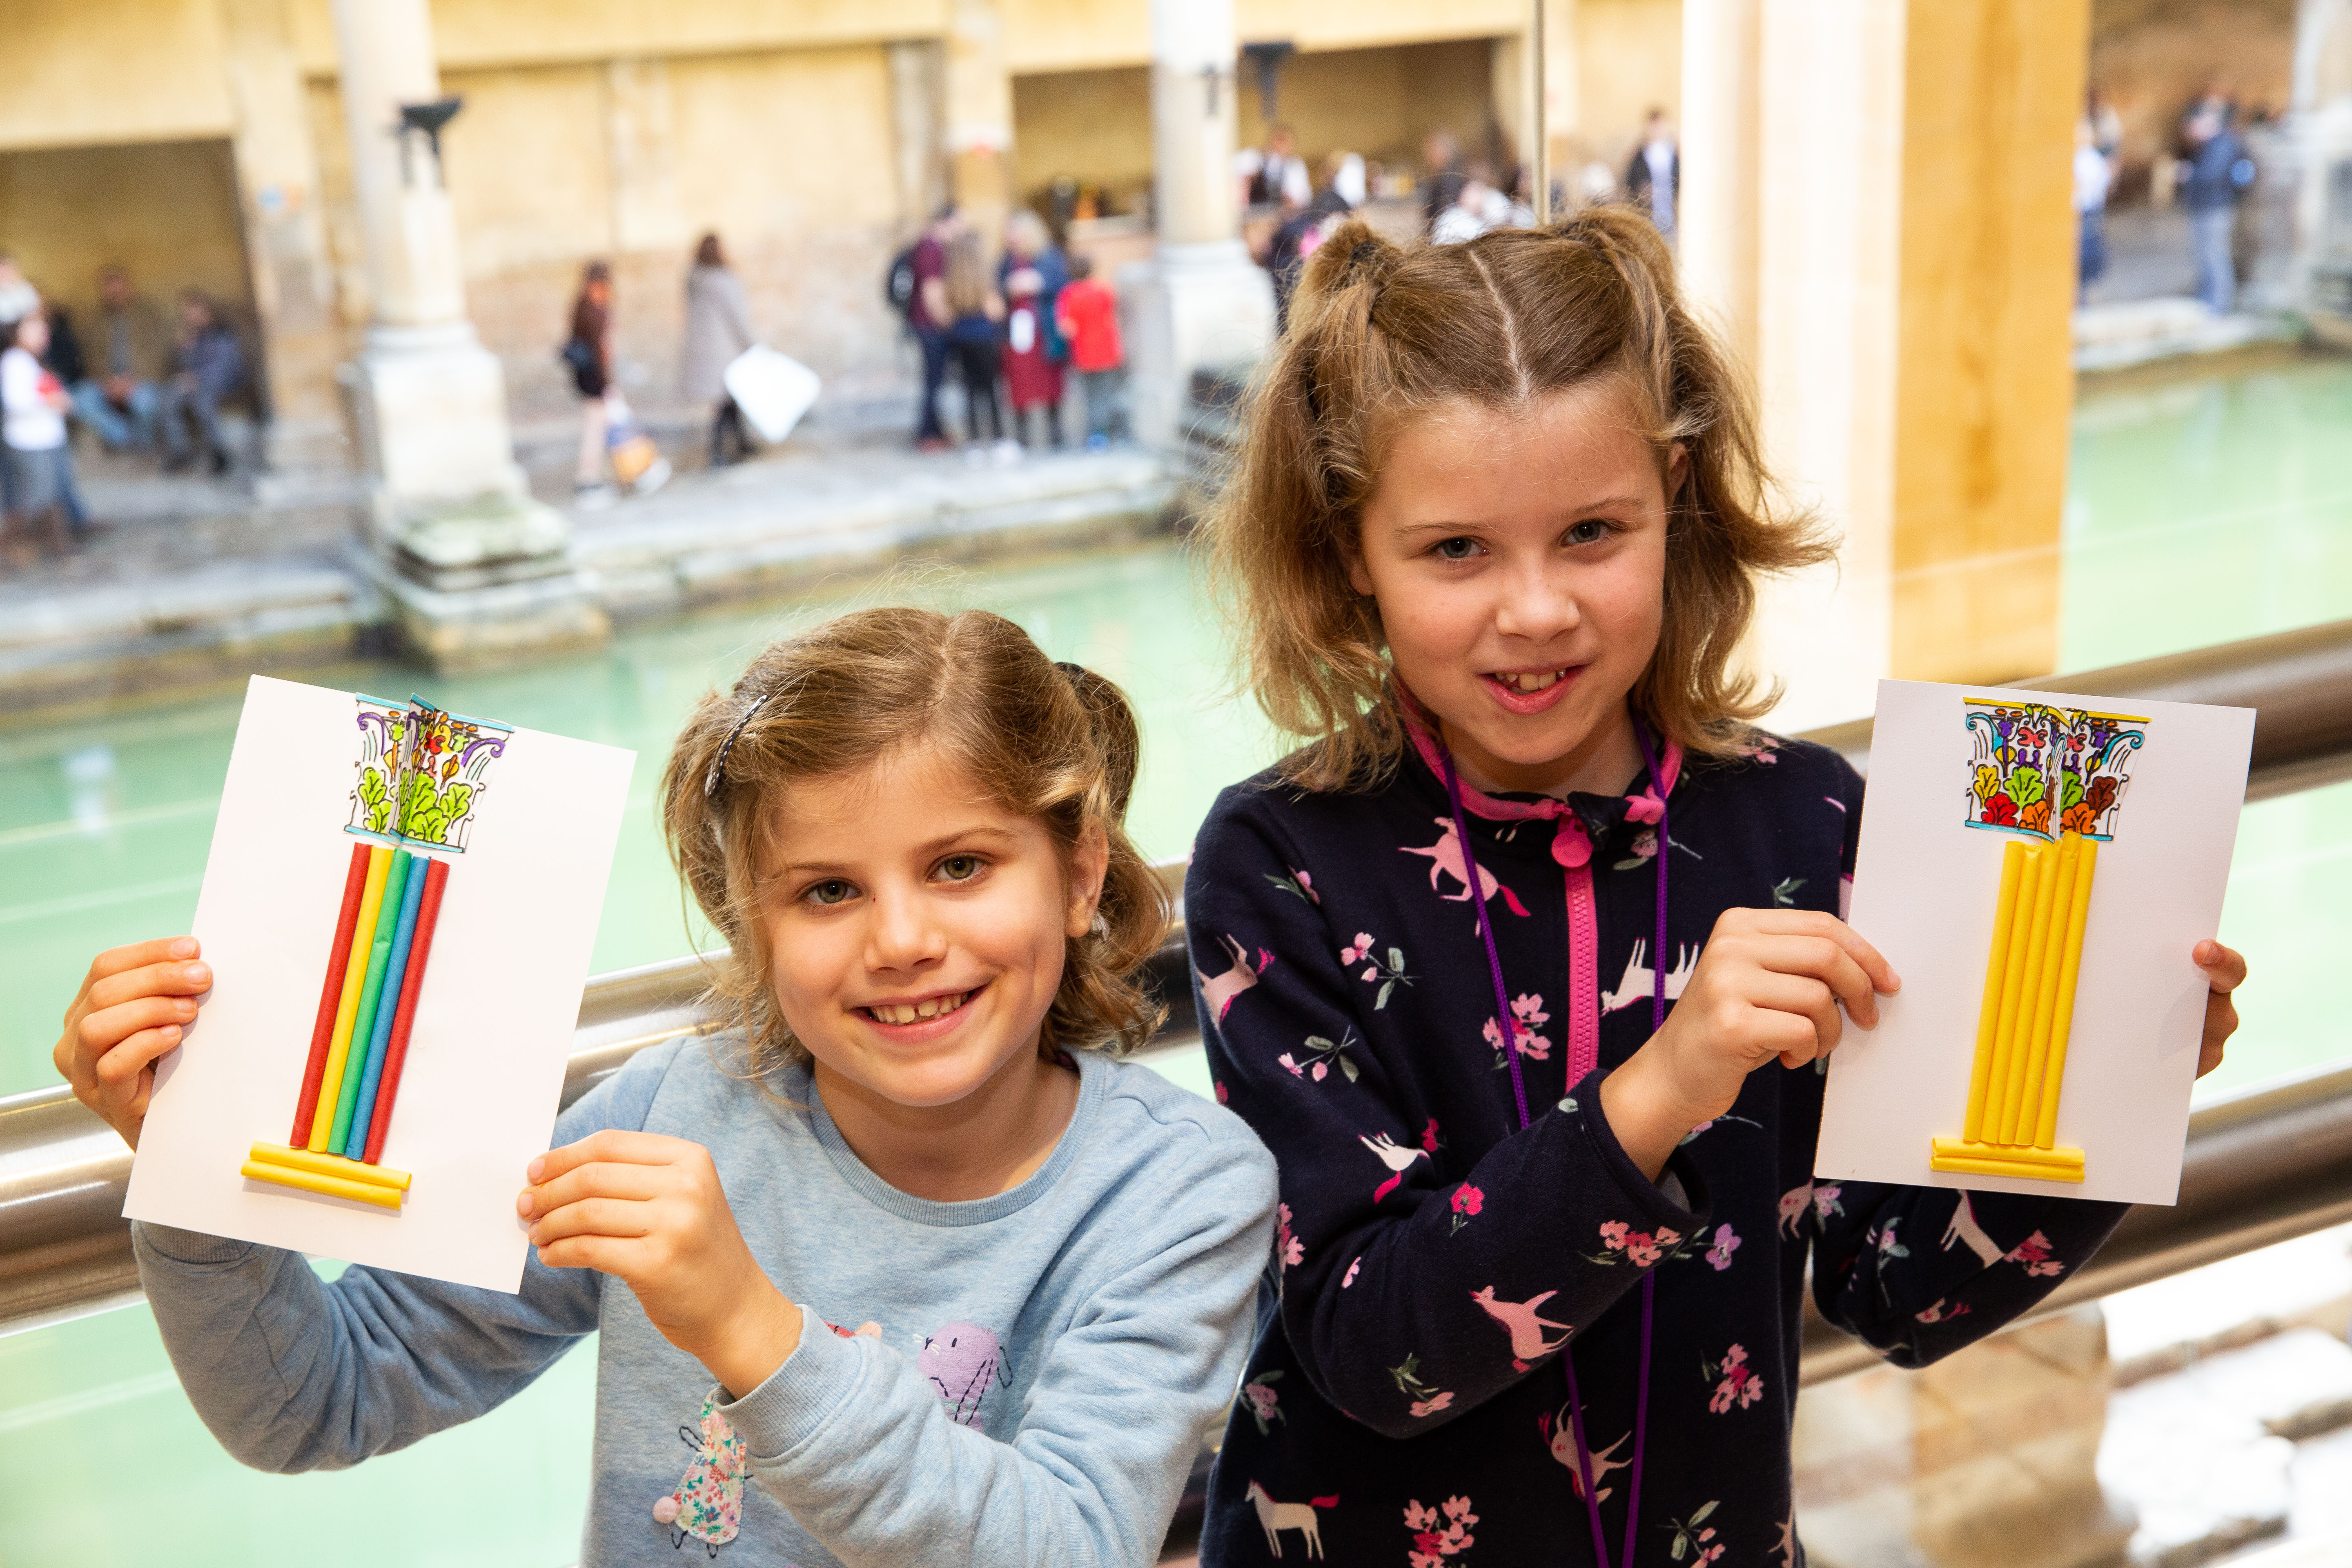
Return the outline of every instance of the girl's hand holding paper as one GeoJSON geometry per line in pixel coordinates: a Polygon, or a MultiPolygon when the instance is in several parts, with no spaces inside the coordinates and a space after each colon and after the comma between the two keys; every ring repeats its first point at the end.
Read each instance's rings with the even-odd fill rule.
{"type": "Polygon", "coordinates": [[[1730,909],[1719,917],[1683,994],[1665,1023],[1632,1059],[1602,1081],[1603,1110],[1627,1155],[1654,1179],[1687,1132],[1729,1110],[1749,1073],[1774,1059],[1791,1068],[1827,1056],[1842,1037],[1841,1006],[1864,1029],[1877,1023],[1876,994],[1898,990],[1900,980],[1879,952],[1845,923],[1826,913],[1799,910],[1730,909]]]}
{"type": "Polygon", "coordinates": [[[154,1063],[179,1046],[184,1027],[197,1016],[196,1000],[214,984],[209,965],[195,961],[201,947],[193,936],[152,940],[109,950],[95,957],[66,1016],[52,1061],[83,1105],[110,1123],[135,1150],[154,1083],[154,1063]]]}
{"type": "Polygon", "coordinates": [[[695,1357],[738,1398],[763,1383],[799,1344],[802,1313],[762,1272],[739,1231],[710,1155],[700,1143],[654,1134],[605,1130],[534,1160],[516,1209],[532,1223],[529,1237],[547,1268],[593,1268],[628,1283],[654,1326],[668,1342],[695,1357]]]}
{"type": "Polygon", "coordinates": [[[2207,976],[2209,990],[2197,1076],[2200,1078],[2213,1071],[2222,1062],[2226,1042],[2238,1027],[2239,1019],[2231,994],[2246,981],[2247,968],[2243,955],[2210,938],[2192,950],[2193,960],[2207,976]]]}

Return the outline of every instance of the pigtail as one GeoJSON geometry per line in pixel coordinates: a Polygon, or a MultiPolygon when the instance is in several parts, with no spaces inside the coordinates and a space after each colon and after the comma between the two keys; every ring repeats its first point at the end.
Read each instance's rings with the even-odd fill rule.
{"type": "Polygon", "coordinates": [[[1139,764],[1140,731],[1129,702],[1117,684],[1084,667],[1067,663],[1058,666],[1085,715],[1090,756],[1081,769],[1097,783],[1091,790],[1066,799],[1059,808],[1071,817],[1067,835],[1074,840],[1089,822],[1102,827],[1108,854],[1093,928],[1066,945],[1062,980],[1041,1032],[1041,1048],[1076,1048],[1108,1043],[1118,1053],[1144,1045],[1164,1019],[1167,1010],[1137,983],[1136,973],[1157,952],[1168,931],[1172,912],[1166,889],[1129,837],[1123,821],[1139,764]]]}

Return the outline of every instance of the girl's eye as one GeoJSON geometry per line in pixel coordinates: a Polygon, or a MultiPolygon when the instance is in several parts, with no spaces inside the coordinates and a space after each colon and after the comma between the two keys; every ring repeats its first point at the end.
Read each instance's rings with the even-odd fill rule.
{"type": "Polygon", "coordinates": [[[1596,519],[1586,519],[1570,525],[1565,536],[1566,542],[1572,545],[1595,544],[1613,531],[1609,522],[1596,519]]]}
{"type": "Polygon", "coordinates": [[[1476,541],[1466,537],[1455,537],[1438,543],[1433,552],[1440,559],[1451,562],[1470,560],[1482,548],[1476,541]]]}
{"type": "Polygon", "coordinates": [[[803,895],[808,901],[820,905],[833,905],[845,901],[856,895],[856,889],[852,884],[839,879],[832,879],[812,885],[803,895]]]}
{"type": "Polygon", "coordinates": [[[944,879],[950,881],[961,881],[970,879],[980,872],[984,863],[976,856],[966,854],[948,857],[940,863],[936,873],[944,879]]]}

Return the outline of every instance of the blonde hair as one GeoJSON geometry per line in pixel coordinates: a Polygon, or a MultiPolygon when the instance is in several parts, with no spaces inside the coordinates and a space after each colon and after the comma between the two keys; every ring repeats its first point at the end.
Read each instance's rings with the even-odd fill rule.
{"type": "Polygon", "coordinates": [[[852,612],[766,647],[729,693],[710,692],[698,705],[673,748],[661,784],[668,850],[688,891],[730,947],[714,963],[712,995],[735,1015],[757,1075],[810,1057],[775,1005],[762,872],[782,796],[795,784],[854,774],[905,745],[932,746],[1001,808],[1041,822],[1056,846],[1067,877],[1076,847],[1097,826],[1108,840],[1108,863],[1093,930],[1067,942],[1060,985],[1040,1029],[1039,1050],[1136,1047],[1157,1027],[1164,1012],[1132,979],[1161,942],[1171,917],[1165,890],[1128,837],[1123,823],[1139,762],[1139,730],[1122,692],[1093,671],[1052,663],[1017,625],[988,612],[886,607],[852,612]]]}
{"type": "Polygon", "coordinates": [[[1548,395],[1603,379],[1622,383],[1664,474],[1677,446],[1686,459],[1681,482],[1670,495],[1660,641],[1631,694],[1633,704],[1665,734],[1694,753],[1727,754],[1772,698],[1731,662],[1754,611],[1757,575],[1822,563],[1833,553],[1810,513],[1775,510],[1748,394],[1730,359],[1679,298],[1670,251],[1644,215],[1604,205],[1543,230],[1495,230],[1463,244],[1398,248],[1359,220],[1341,226],[1308,259],[1284,340],[1248,399],[1238,461],[1210,520],[1218,574],[1238,614],[1247,680],[1275,724],[1311,743],[1281,764],[1286,780],[1312,790],[1374,787],[1397,764],[1402,736],[1378,605],[1351,587],[1347,568],[1386,442],[1402,421],[1452,401],[1517,412],[1548,395]]]}

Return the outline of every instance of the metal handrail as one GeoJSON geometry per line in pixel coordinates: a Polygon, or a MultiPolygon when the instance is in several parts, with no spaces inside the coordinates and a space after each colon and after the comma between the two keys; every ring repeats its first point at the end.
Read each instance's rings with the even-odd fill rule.
{"type": "MultiPolygon", "coordinates": [[[[2044,1312],[2352,1219],[2352,1068],[2340,1066],[2209,1102],[2193,1113],[2178,1206],[2133,1209],[2106,1247],[2049,1297],[2044,1312]]],[[[0,1335],[136,1301],[140,1292],[121,1208],[131,1159],[114,1133],[61,1087],[0,1098],[0,1335]]],[[[2107,669],[2018,683],[2105,697],[2209,702],[2257,709],[2248,799],[2264,799],[2352,776],[2352,620],[2107,669]]],[[[566,1106],[646,1047],[706,1029],[704,961],[690,957],[593,977],[584,988],[564,1089],[566,1106]]],[[[1180,919],[1151,966],[1151,981],[1170,1008],[1169,1025],[1147,1055],[1183,1052],[1198,1041],[1180,919]]],[[[1817,1318],[1806,1325],[1804,1378],[1809,1384],[1870,1365],[1870,1352],[1817,1318]]],[[[1807,733],[1866,766],[1871,724],[1863,721],[1807,733]]]]}

